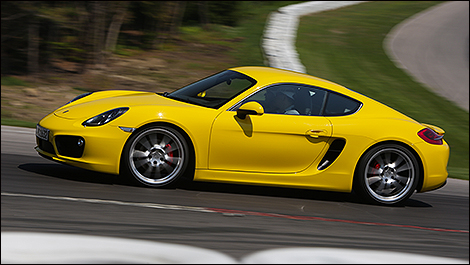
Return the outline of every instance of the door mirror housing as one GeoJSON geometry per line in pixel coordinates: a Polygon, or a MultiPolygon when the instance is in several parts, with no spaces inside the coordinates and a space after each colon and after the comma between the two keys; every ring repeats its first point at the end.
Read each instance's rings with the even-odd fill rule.
{"type": "Polygon", "coordinates": [[[264,114],[264,109],[262,105],[255,101],[251,101],[244,104],[238,108],[236,116],[241,119],[245,119],[247,115],[256,115],[260,116],[264,114]]]}

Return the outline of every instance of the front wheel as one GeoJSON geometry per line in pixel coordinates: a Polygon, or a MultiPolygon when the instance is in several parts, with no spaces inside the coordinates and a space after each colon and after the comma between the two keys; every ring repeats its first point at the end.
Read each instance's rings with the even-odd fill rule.
{"type": "Polygon", "coordinates": [[[390,205],[403,203],[411,196],[417,187],[419,175],[419,165],[414,155],[407,149],[401,145],[393,144],[388,144],[375,147],[368,151],[361,159],[356,170],[355,183],[355,191],[365,199],[376,203],[390,205]]]}
{"type": "Polygon", "coordinates": [[[123,154],[123,168],[126,173],[132,176],[135,180],[147,186],[158,187],[173,187],[180,181],[184,174],[189,162],[189,148],[183,136],[177,131],[169,127],[163,126],[154,126],[142,130],[131,136],[125,146],[123,154]]]}

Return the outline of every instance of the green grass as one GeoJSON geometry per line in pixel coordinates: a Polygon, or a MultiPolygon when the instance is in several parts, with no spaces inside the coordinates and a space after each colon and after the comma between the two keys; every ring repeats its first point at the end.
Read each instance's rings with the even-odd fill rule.
{"type": "Polygon", "coordinates": [[[10,76],[3,76],[5,77],[1,77],[1,85],[10,86],[28,86],[30,85],[26,82],[17,78],[10,76]]]}
{"type": "Polygon", "coordinates": [[[449,177],[469,179],[469,113],[451,102],[435,94],[416,82],[392,63],[384,50],[383,43],[385,37],[393,27],[405,19],[441,2],[408,1],[404,2],[388,1],[364,3],[331,11],[306,16],[301,18],[299,25],[296,44],[300,59],[306,67],[309,74],[333,81],[377,100],[421,122],[436,125],[446,130],[445,140],[449,143],[451,151],[449,165],[449,177]]]}
{"type": "Polygon", "coordinates": [[[23,121],[15,119],[7,118],[1,118],[1,125],[4,125],[21,127],[36,128],[36,124],[38,123],[33,122],[23,121]]]}
{"type": "Polygon", "coordinates": [[[142,53],[142,49],[138,47],[133,46],[129,46],[117,44],[116,49],[114,52],[115,54],[120,55],[126,57],[134,56],[138,54],[142,53]]]}
{"type": "Polygon", "coordinates": [[[208,30],[204,30],[204,28],[200,26],[184,26],[180,28],[180,38],[186,41],[191,42],[195,42],[205,44],[210,44],[229,45],[228,40],[235,38],[238,36],[237,28],[223,25],[211,24],[208,30]]]}

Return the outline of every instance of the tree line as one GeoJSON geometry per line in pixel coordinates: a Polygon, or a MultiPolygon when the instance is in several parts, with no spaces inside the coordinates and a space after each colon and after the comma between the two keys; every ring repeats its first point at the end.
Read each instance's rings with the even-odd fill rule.
{"type": "Polygon", "coordinates": [[[242,12],[242,1],[237,1],[1,1],[1,64],[2,74],[20,73],[35,74],[52,67],[54,60],[59,60],[73,62],[80,66],[74,72],[81,73],[89,67],[103,64],[108,56],[116,50],[118,44],[131,46],[141,49],[157,49],[166,41],[177,36],[182,25],[198,25],[207,29],[212,24],[221,24],[231,26],[236,26],[242,12]]]}

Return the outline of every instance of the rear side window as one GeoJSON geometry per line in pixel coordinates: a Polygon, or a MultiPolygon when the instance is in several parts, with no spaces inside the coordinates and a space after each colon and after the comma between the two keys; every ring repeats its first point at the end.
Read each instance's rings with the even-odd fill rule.
{"type": "Polygon", "coordinates": [[[356,112],[360,108],[362,104],[359,102],[351,98],[345,96],[329,92],[325,108],[323,112],[323,116],[340,116],[352,114],[356,112]]]}

